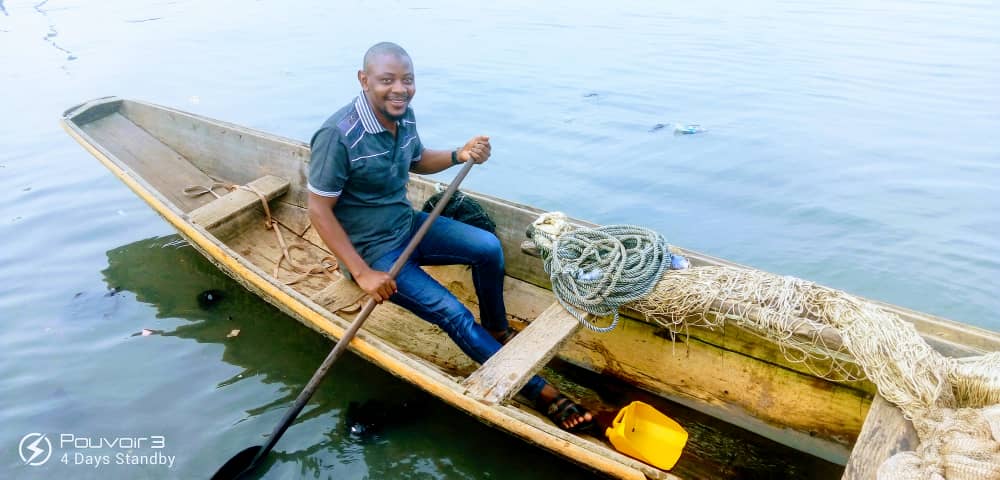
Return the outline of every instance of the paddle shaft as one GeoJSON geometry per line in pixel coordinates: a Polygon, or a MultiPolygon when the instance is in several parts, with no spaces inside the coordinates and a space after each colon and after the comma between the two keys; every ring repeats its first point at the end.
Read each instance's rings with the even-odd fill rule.
{"type": "MultiPolygon", "coordinates": [[[[374,299],[369,298],[361,311],[350,325],[314,374],[293,405],[272,433],[268,441],[243,473],[251,472],[258,464],[272,449],[310,399],[329,370],[346,349],[377,304],[374,299]]],[[[440,214],[462,181],[475,163],[470,160],[463,167],[445,191],[439,201],[408,244],[402,253],[394,263],[388,273],[391,278],[395,279],[432,224],[440,214]]]]}

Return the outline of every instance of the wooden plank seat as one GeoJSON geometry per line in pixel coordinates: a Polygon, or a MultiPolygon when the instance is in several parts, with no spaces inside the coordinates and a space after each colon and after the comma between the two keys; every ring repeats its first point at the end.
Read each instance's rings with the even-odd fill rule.
{"type": "Polygon", "coordinates": [[[328,286],[311,297],[311,299],[319,305],[334,313],[341,311],[353,306],[360,304],[366,295],[355,282],[346,276],[342,276],[339,280],[328,285],[328,286]]]}
{"type": "Polygon", "coordinates": [[[553,358],[560,348],[581,326],[580,322],[557,302],[551,305],[492,357],[464,381],[463,385],[466,389],[466,394],[474,397],[487,404],[501,404],[509,400],[527,383],[531,376],[535,374],[553,358]]]}
{"type": "MultiPolygon", "coordinates": [[[[215,230],[262,205],[260,199],[254,192],[238,188],[192,211],[188,215],[191,221],[211,231],[215,230]]],[[[282,195],[288,191],[290,184],[287,180],[271,175],[267,175],[249,183],[248,185],[263,194],[269,201],[282,195]]]]}

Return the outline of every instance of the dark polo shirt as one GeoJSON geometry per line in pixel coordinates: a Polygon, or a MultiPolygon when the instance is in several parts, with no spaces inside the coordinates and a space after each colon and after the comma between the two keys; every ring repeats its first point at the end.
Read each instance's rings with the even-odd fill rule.
{"type": "Polygon", "coordinates": [[[359,255],[369,264],[405,242],[413,221],[415,212],[406,196],[410,165],[420,160],[423,148],[417,132],[413,111],[408,107],[403,119],[397,122],[397,135],[394,136],[379,123],[363,91],[355,100],[332,115],[315,134],[311,141],[311,158],[309,168],[308,187],[311,192],[326,197],[338,197],[333,213],[344,228],[359,255]]]}

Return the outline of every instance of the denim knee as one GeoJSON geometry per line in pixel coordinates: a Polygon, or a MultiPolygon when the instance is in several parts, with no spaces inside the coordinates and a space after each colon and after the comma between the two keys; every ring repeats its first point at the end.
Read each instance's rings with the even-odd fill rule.
{"type": "Polygon", "coordinates": [[[468,244],[473,246],[475,256],[480,264],[492,264],[496,262],[502,268],[504,263],[504,259],[502,245],[499,239],[494,235],[482,230],[475,228],[470,229],[475,231],[472,236],[467,237],[468,244]]]}
{"type": "Polygon", "coordinates": [[[491,234],[486,234],[480,244],[485,252],[484,254],[489,260],[498,262],[498,267],[502,270],[504,267],[504,256],[501,242],[497,237],[491,234]]]}

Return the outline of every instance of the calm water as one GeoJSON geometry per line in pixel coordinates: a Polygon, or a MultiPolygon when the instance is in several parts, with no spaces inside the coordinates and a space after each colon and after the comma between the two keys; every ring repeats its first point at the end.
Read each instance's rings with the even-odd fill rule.
{"type": "MultiPolygon", "coordinates": [[[[426,146],[451,147],[480,132],[493,136],[494,159],[465,180],[468,188],[603,223],[638,223],[657,229],[678,245],[991,329],[999,329],[1000,227],[1000,9],[991,2],[665,2],[572,2],[535,7],[534,2],[365,2],[125,1],[0,1],[0,234],[5,240],[0,256],[0,392],[0,478],[203,477],[238,449],[263,440],[331,345],[230,283],[175,240],[168,226],[57,127],[59,113],[82,100],[108,95],[143,99],[299,139],[308,139],[316,126],[357,92],[355,72],[366,47],[385,38],[403,44],[414,58],[419,86],[414,104],[426,146]],[[69,433],[90,439],[163,435],[174,466],[64,466],[54,457],[43,467],[26,467],[16,453],[22,436],[30,432],[69,433]],[[227,296],[217,309],[200,310],[194,296],[206,288],[219,288],[227,296]],[[679,137],[656,124],[701,123],[707,133],[679,137]]],[[[370,478],[586,478],[581,472],[433,402],[416,418],[367,441],[342,434],[342,411],[348,399],[421,397],[419,392],[351,356],[341,361],[298,425],[282,441],[269,477],[370,478]]]]}

